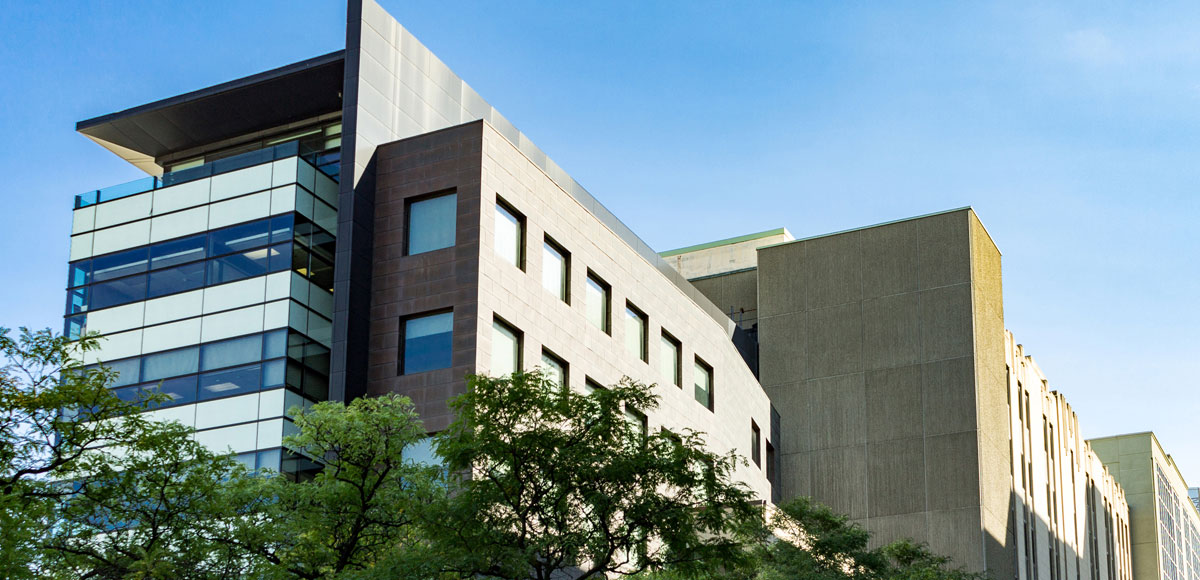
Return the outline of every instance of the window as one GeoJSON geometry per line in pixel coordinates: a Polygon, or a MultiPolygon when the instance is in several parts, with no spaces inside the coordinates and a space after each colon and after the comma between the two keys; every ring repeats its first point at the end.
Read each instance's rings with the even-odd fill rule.
{"type": "Polygon", "coordinates": [[[452,359],[452,334],[453,312],[441,312],[408,318],[402,322],[403,346],[400,374],[412,374],[451,367],[452,359]]]}
{"type": "Polygon", "coordinates": [[[205,262],[196,261],[171,268],[150,272],[148,279],[148,297],[153,298],[200,288],[204,285],[205,273],[205,262]]]}
{"type": "Polygon", "coordinates": [[[199,398],[203,400],[252,392],[259,390],[261,366],[257,364],[250,365],[201,374],[199,378],[199,398]]]}
{"type": "Polygon", "coordinates": [[[569,254],[547,237],[543,245],[542,280],[544,288],[562,301],[569,303],[569,254]]]}
{"type": "Polygon", "coordinates": [[[269,241],[270,231],[270,225],[268,220],[261,220],[216,231],[209,233],[209,256],[215,256],[267,245],[269,241]]]}
{"type": "Polygon", "coordinates": [[[750,453],[752,461],[758,466],[762,466],[761,459],[761,431],[755,421],[751,419],[751,440],[750,453]]]}
{"type": "Polygon", "coordinates": [[[158,269],[203,259],[205,258],[206,235],[202,234],[187,238],[156,244],[150,247],[150,269],[158,269]]]}
{"type": "Polygon", "coordinates": [[[524,217],[502,201],[497,199],[495,215],[495,253],[503,260],[519,268],[524,270],[524,217]]]}
{"type": "Polygon", "coordinates": [[[196,347],[182,349],[144,356],[141,360],[142,367],[141,380],[150,381],[196,373],[198,368],[200,348],[196,347]]]}
{"type": "Polygon", "coordinates": [[[517,371],[521,368],[521,354],[520,335],[518,331],[498,319],[494,319],[492,337],[491,372],[492,376],[499,377],[508,375],[517,371]]]}
{"type": "Polygon", "coordinates": [[[584,389],[586,394],[591,395],[597,391],[606,389],[605,387],[598,382],[593,379],[589,377],[585,377],[585,382],[584,389]]]}
{"type": "Polygon", "coordinates": [[[587,317],[590,323],[604,332],[611,334],[609,313],[610,309],[610,286],[601,280],[589,271],[587,276],[586,295],[586,307],[587,317]]]}
{"type": "Polygon", "coordinates": [[[647,316],[631,304],[627,302],[626,308],[624,341],[628,352],[642,361],[648,361],[647,342],[647,316]]]}
{"type": "Polygon", "coordinates": [[[772,486],[777,485],[776,478],[777,476],[775,466],[775,451],[773,446],[769,440],[766,444],[766,454],[765,458],[766,462],[766,473],[768,481],[772,486]]]}
{"type": "Polygon", "coordinates": [[[626,420],[643,438],[647,436],[648,432],[648,421],[646,415],[626,405],[624,412],[624,416],[626,420]]]}
{"type": "Polygon", "coordinates": [[[568,384],[567,364],[561,359],[549,351],[543,348],[542,353],[541,365],[546,376],[560,387],[566,387],[568,384]]]}
{"type": "Polygon", "coordinates": [[[92,262],[92,281],[96,282],[113,279],[137,273],[145,272],[149,267],[148,248],[143,247],[137,249],[125,251],[94,258],[92,262]]]}
{"type": "Polygon", "coordinates": [[[706,406],[710,411],[714,409],[713,402],[713,379],[712,368],[697,357],[694,364],[694,394],[696,401],[706,406]]]}
{"type": "Polygon", "coordinates": [[[455,192],[410,202],[406,211],[407,223],[406,255],[413,255],[454,246],[456,241],[456,229],[457,197],[455,192]]]}
{"type": "Polygon", "coordinates": [[[235,339],[202,345],[200,359],[200,370],[209,370],[257,361],[261,359],[262,345],[262,335],[257,334],[235,339]]]}
{"type": "Polygon", "coordinates": [[[670,378],[672,384],[682,388],[681,373],[682,366],[681,351],[681,343],[665,331],[663,331],[660,338],[660,355],[659,359],[660,371],[663,375],[670,378]]]}

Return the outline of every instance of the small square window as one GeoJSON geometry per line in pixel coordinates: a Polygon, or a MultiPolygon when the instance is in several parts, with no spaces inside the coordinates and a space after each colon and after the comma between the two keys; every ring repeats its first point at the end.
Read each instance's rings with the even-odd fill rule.
{"type": "Polygon", "coordinates": [[[493,325],[491,352],[491,374],[495,377],[507,376],[521,369],[521,332],[495,317],[493,325]]]}
{"type": "Polygon", "coordinates": [[[633,305],[627,301],[625,315],[625,332],[624,341],[628,352],[642,361],[648,361],[647,342],[647,329],[648,325],[647,316],[633,305]]]}
{"type": "Polygon", "coordinates": [[[453,312],[447,311],[431,314],[419,315],[405,319],[402,323],[403,345],[401,368],[401,374],[413,374],[433,370],[448,368],[452,365],[452,334],[453,312]]]}
{"type": "Polygon", "coordinates": [[[611,334],[610,312],[611,308],[611,287],[589,270],[587,277],[586,292],[586,312],[588,320],[595,327],[606,333],[611,334]]]}
{"type": "Polygon", "coordinates": [[[497,256],[520,269],[524,270],[524,252],[525,222],[524,216],[518,213],[509,205],[498,198],[495,208],[495,240],[494,249],[497,256]]]}
{"type": "Polygon", "coordinates": [[[713,384],[713,375],[712,368],[703,361],[697,357],[694,364],[694,394],[696,401],[706,406],[710,411],[714,409],[713,384]]]}
{"type": "Polygon", "coordinates": [[[544,288],[549,292],[564,302],[569,303],[569,274],[570,254],[547,237],[544,241],[543,248],[542,271],[542,280],[544,288]]]}
{"type": "Polygon", "coordinates": [[[457,196],[454,192],[410,201],[406,211],[406,255],[413,255],[454,246],[456,241],[457,196]]]}

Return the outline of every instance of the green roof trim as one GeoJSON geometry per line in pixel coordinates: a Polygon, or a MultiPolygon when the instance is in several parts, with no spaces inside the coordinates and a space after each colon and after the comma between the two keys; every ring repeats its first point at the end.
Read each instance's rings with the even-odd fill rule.
{"type": "Polygon", "coordinates": [[[758,239],[775,235],[785,234],[786,229],[782,227],[766,231],[700,244],[662,252],[658,253],[662,257],[667,257],[687,253],[758,239]]]}

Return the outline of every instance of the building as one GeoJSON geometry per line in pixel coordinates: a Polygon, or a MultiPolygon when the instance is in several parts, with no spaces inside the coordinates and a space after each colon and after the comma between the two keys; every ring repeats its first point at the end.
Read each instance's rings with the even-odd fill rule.
{"type": "Polygon", "coordinates": [[[701,429],[716,452],[735,450],[749,460],[736,475],[762,498],[772,498],[778,424],[767,396],[733,343],[736,325],[373,1],[350,1],[345,50],[79,123],[77,130],[151,175],[144,180],[79,195],[75,204],[66,332],[99,331],[107,340],[89,362],[103,361],[119,371],[118,393],[129,398],[162,382],[172,401],[152,413],[195,426],[198,439],[218,449],[232,448],[252,465],[296,469],[298,460],[281,451],[280,440],[292,426],[283,413],[294,404],[396,392],[412,398],[431,433],[445,428],[452,418],[445,402],[464,390],[467,373],[504,374],[518,368],[547,367],[572,388],[583,390],[613,383],[626,376],[656,387],[662,402],[658,410],[626,410],[650,429],[701,429]]]}
{"type": "Polygon", "coordinates": [[[1133,525],[1131,533],[1133,578],[1137,580],[1192,580],[1200,577],[1200,517],[1195,502],[1195,488],[1189,488],[1170,455],[1165,452],[1152,431],[1094,439],[1089,442],[1105,465],[1125,490],[1133,525]]]}
{"type": "Polygon", "coordinates": [[[108,340],[91,359],[117,368],[122,397],[162,384],[173,400],[151,413],[195,426],[198,439],[218,449],[231,448],[252,465],[300,471],[303,461],[282,451],[281,438],[292,428],[284,412],[294,404],[393,393],[411,396],[431,433],[453,420],[445,402],[465,390],[465,375],[544,367],[571,388],[586,391],[628,377],[656,387],[661,408],[626,412],[649,429],[693,429],[705,432],[714,451],[735,451],[747,460],[734,475],[765,500],[812,495],[874,531],[878,542],[911,536],[971,569],[1019,580],[1128,580],[1127,510],[1122,490],[1077,435],[1076,416],[1004,330],[999,251],[972,210],[964,209],[800,240],[780,229],[657,254],[372,0],[350,0],[344,50],[79,123],[78,131],[151,175],[144,180],[82,194],[75,202],[66,332],[100,331],[108,340]]]}
{"type": "Polygon", "coordinates": [[[987,570],[996,578],[1064,580],[1070,578],[1128,580],[1128,513],[1122,491],[1078,435],[1077,419],[1061,395],[1050,391],[1036,366],[1004,329],[999,252],[974,212],[968,208],[794,241],[785,229],[663,253],[702,291],[757,338],[753,357],[747,357],[781,417],[779,448],[782,497],[813,496],[873,531],[877,543],[907,537],[927,542],[932,549],[973,570],[987,570]]]}

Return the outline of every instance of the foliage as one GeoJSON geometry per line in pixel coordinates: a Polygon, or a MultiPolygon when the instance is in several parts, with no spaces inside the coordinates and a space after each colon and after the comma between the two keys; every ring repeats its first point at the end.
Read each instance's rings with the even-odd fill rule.
{"type": "Polygon", "coordinates": [[[426,435],[409,398],[387,394],[377,398],[359,398],[348,405],[326,401],[305,409],[291,410],[298,433],[285,438],[285,446],[322,461],[322,468],[313,478],[294,481],[282,475],[264,476],[240,486],[241,506],[251,506],[261,498],[272,498],[256,507],[254,518],[238,518],[236,513],[225,521],[240,522],[229,530],[230,544],[255,555],[261,562],[256,574],[264,578],[367,578],[428,577],[430,561],[424,558],[414,523],[416,511],[445,493],[436,480],[440,470],[419,464],[404,456],[426,435]]]}
{"type": "Polygon", "coordinates": [[[694,570],[742,559],[746,555],[735,535],[749,522],[761,521],[761,514],[749,490],[730,480],[737,456],[708,453],[698,432],[645,432],[642,423],[628,420],[625,409],[643,413],[656,407],[658,400],[649,387],[628,380],[587,395],[563,389],[541,373],[518,373],[502,378],[469,376],[467,392],[450,403],[458,418],[437,439],[437,448],[451,476],[452,495],[432,512],[425,525],[431,541],[451,569],[465,576],[521,579],[582,578],[605,574],[627,574],[670,566],[678,570],[694,570]]]}

